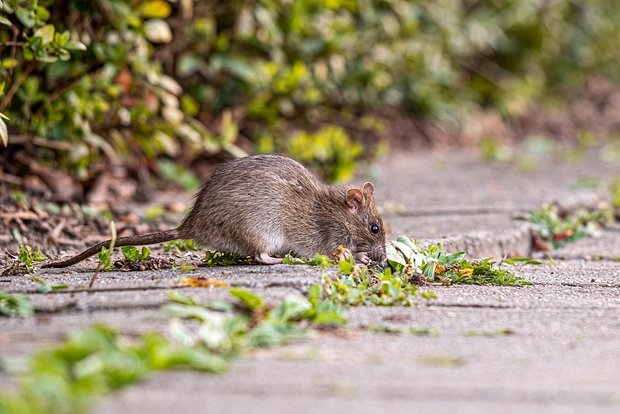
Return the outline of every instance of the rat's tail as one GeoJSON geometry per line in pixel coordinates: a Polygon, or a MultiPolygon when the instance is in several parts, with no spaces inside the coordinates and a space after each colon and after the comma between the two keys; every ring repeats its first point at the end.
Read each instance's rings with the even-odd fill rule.
{"type": "MultiPolygon", "coordinates": [[[[118,247],[132,245],[148,245],[155,244],[177,239],[182,238],[179,229],[173,229],[165,231],[126,237],[117,238],[113,247],[118,247]]],[[[49,263],[42,266],[42,268],[61,268],[73,265],[82,261],[91,256],[100,252],[102,247],[109,247],[112,240],[106,240],[95,245],[75,256],[66,260],[49,263]]]]}

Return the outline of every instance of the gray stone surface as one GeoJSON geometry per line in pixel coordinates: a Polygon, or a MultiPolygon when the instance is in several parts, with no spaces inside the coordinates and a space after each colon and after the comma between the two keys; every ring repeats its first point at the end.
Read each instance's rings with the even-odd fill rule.
{"type": "MultiPolygon", "coordinates": [[[[154,413],[187,412],[233,413],[396,412],[478,413],[483,412],[620,413],[620,261],[620,232],[617,225],[608,228],[599,239],[584,239],[553,252],[554,261],[544,259],[544,264],[508,267],[536,285],[518,288],[491,286],[427,286],[438,294],[438,300],[420,302],[414,307],[360,307],[347,310],[348,324],[342,332],[317,332],[312,338],[281,348],[257,350],[235,362],[229,373],[219,376],[190,372],[164,372],[97,402],[96,413],[154,413]],[[439,330],[439,336],[400,335],[370,332],[373,326],[428,327],[439,330]],[[495,334],[506,329],[512,334],[495,334]]],[[[575,183],[585,176],[603,181],[618,173],[617,167],[587,156],[580,164],[547,159],[537,171],[525,172],[516,168],[482,164],[473,153],[452,152],[440,155],[423,153],[395,155],[376,169],[373,177],[391,238],[403,233],[428,242],[441,241],[450,251],[463,250],[473,257],[494,256],[498,261],[508,255],[532,255],[530,227],[514,218],[517,214],[540,207],[541,203],[573,196],[575,183]]],[[[178,286],[180,277],[201,276],[216,278],[235,286],[249,287],[273,303],[289,294],[302,294],[310,284],[319,281],[322,273],[334,271],[303,266],[245,266],[199,269],[182,276],[175,270],[100,273],[92,289],[87,289],[96,264],[92,260],[68,270],[39,271],[37,275],[51,284],[69,284],[70,290],[46,294],[35,293],[38,285],[28,277],[0,277],[1,290],[29,294],[40,313],[27,319],[0,319],[0,360],[19,358],[62,340],[68,332],[100,320],[131,334],[164,328],[166,320],[157,317],[159,306],[167,301],[167,290],[177,289],[202,301],[227,299],[227,288],[190,288],[178,286]]],[[[12,388],[12,378],[0,371],[0,388],[12,388]]]]}

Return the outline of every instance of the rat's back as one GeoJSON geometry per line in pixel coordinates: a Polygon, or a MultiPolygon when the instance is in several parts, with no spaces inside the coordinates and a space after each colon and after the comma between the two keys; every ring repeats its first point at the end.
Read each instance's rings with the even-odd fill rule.
{"type": "Polygon", "coordinates": [[[308,216],[316,195],[325,191],[325,185],[302,165],[294,160],[279,155],[257,155],[234,160],[217,167],[213,174],[198,192],[193,208],[184,221],[181,227],[190,237],[206,247],[229,252],[244,256],[270,252],[274,254],[286,254],[291,249],[284,232],[285,224],[300,217],[308,216]]]}

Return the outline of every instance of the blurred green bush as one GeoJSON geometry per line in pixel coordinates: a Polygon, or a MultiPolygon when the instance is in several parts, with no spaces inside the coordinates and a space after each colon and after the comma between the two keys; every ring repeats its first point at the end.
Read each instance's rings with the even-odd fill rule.
{"type": "MultiPolygon", "coordinates": [[[[66,168],[87,179],[94,161],[103,158],[114,163],[128,163],[163,157],[190,161],[200,154],[226,151],[240,155],[239,140],[256,142],[261,137],[284,137],[270,141],[271,149],[303,154],[306,159],[319,159],[321,154],[305,154],[313,149],[325,152],[325,145],[310,143],[321,136],[356,133],[361,126],[350,127],[350,113],[362,114],[388,106],[414,115],[452,118],[474,107],[493,107],[506,116],[521,112],[531,100],[579,87],[589,74],[600,74],[617,79],[620,50],[615,46],[620,34],[620,3],[615,0],[459,0],[380,1],[330,0],[179,1],[147,0],[38,0],[2,0],[0,20],[0,112],[9,118],[0,122],[0,137],[6,142],[5,121],[10,135],[38,141],[30,150],[54,166],[66,168]],[[338,130],[326,130],[330,124],[343,126],[338,130]]],[[[331,179],[347,179],[353,163],[365,153],[345,144],[332,150],[348,154],[332,156],[339,166],[326,174],[331,179]]]]}

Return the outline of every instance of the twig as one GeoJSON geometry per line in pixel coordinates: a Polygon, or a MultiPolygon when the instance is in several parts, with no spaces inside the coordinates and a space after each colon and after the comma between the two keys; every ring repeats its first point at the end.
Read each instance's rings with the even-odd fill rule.
{"type": "MultiPolygon", "coordinates": [[[[13,34],[13,38],[12,42],[17,44],[17,39],[19,35],[19,29],[14,25],[12,26],[13,34]]],[[[18,45],[14,44],[11,49],[11,58],[14,59],[16,58],[17,50],[17,46],[18,45]]],[[[9,69],[7,79],[12,79],[13,74],[16,67],[12,67],[14,68],[9,69]]]]}
{"type": "Polygon", "coordinates": [[[39,215],[31,211],[16,211],[18,212],[10,213],[2,213],[0,214],[0,218],[8,221],[21,219],[26,220],[36,220],[41,219],[39,215]]]}
{"type": "Polygon", "coordinates": [[[23,178],[13,175],[1,172],[0,173],[0,181],[18,186],[23,186],[24,182],[23,178]]]}
{"type": "Polygon", "coordinates": [[[66,219],[62,218],[59,222],[50,233],[50,237],[54,240],[58,239],[66,223],[66,219]]]}
{"type": "Polygon", "coordinates": [[[30,135],[11,135],[9,138],[9,144],[15,145],[31,143],[36,146],[48,148],[63,151],[70,151],[73,147],[73,143],[54,141],[50,140],[42,137],[30,135]]]}
{"type": "Polygon", "coordinates": [[[101,270],[104,264],[102,261],[100,261],[93,275],[90,280],[88,287],[88,289],[91,289],[93,287],[94,283],[97,278],[98,274],[101,270]]]}

